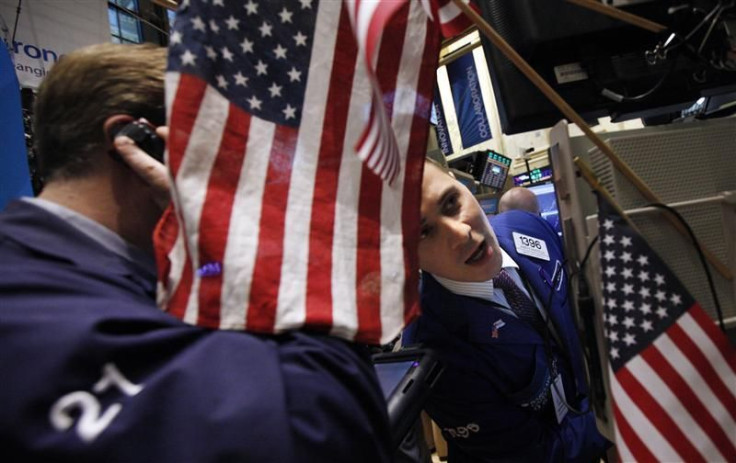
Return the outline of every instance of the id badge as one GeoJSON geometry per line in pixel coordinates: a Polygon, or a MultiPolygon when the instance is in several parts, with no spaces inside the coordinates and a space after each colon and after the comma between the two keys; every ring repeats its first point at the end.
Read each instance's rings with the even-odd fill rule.
{"type": "Polygon", "coordinates": [[[551,386],[551,393],[553,400],[555,411],[556,416],[558,424],[560,424],[566,415],[568,411],[568,409],[563,399],[565,394],[561,376],[560,374],[557,374],[551,386]]]}
{"type": "Polygon", "coordinates": [[[516,232],[512,232],[516,253],[547,261],[550,261],[550,258],[546,243],[544,240],[532,236],[526,235],[516,232]]]}

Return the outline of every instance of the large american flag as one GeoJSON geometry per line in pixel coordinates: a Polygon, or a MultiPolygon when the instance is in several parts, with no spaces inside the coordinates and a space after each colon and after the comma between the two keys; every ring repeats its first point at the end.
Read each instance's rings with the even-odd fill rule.
{"type": "Polygon", "coordinates": [[[420,186],[439,41],[438,28],[460,29],[461,18],[451,13],[453,5],[416,1],[387,2],[322,0],[279,1],[271,0],[184,0],[180,6],[171,38],[167,79],[167,107],[170,129],[167,162],[173,182],[174,210],[167,213],[156,234],[161,276],[160,304],[189,323],[215,328],[274,333],[292,329],[318,330],[351,340],[372,343],[388,343],[417,311],[417,256],[420,186]],[[445,18],[441,24],[431,18],[445,18]]]}
{"type": "Polygon", "coordinates": [[[616,428],[616,444],[622,461],[736,462],[736,352],[728,340],[662,261],[648,246],[642,237],[621,218],[604,198],[599,197],[599,229],[604,305],[604,331],[607,337],[610,365],[613,371],[610,379],[616,428]]]}

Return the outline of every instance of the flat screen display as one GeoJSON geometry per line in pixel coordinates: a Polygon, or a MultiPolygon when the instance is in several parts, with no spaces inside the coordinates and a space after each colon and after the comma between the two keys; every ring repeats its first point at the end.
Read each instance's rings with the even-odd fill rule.
{"type": "Polygon", "coordinates": [[[555,190],[553,183],[545,183],[543,184],[533,185],[525,187],[536,195],[539,203],[541,216],[552,225],[561,237],[561,228],[559,216],[559,212],[555,190]]]}
{"type": "Polygon", "coordinates": [[[386,402],[393,445],[397,447],[417,420],[431,391],[444,369],[431,350],[418,348],[405,348],[396,352],[390,352],[374,354],[372,358],[374,366],[386,402]]]}
{"type": "Polygon", "coordinates": [[[475,194],[477,190],[476,180],[470,175],[463,172],[459,172],[454,169],[450,169],[455,175],[456,180],[463,184],[471,193],[475,194]]]}
{"type": "Polygon", "coordinates": [[[388,399],[394,391],[399,383],[411,369],[418,365],[419,362],[412,360],[411,360],[392,363],[380,363],[374,364],[375,369],[385,398],[388,399]]]}
{"type": "Polygon", "coordinates": [[[526,186],[537,183],[549,181],[552,177],[552,170],[550,166],[546,166],[541,168],[537,168],[514,176],[513,179],[514,186],[526,186]]]}
{"type": "Polygon", "coordinates": [[[480,205],[486,215],[494,215],[498,213],[498,205],[499,201],[498,197],[492,197],[488,198],[483,198],[477,199],[480,205]]]}

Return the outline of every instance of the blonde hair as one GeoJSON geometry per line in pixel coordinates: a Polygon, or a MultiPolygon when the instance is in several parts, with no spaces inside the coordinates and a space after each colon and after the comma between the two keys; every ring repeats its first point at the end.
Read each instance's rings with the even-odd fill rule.
{"type": "Polygon", "coordinates": [[[131,45],[106,43],[82,48],[60,58],[43,81],[34,108],[34,136],[42,174],[46,179],[82,177],[95,170],[95,158],[104,148],[107,142],[103,127],[105,120],[111,116],[121,114],[146,118],[155,125],[165,124],[164,95],[164,75],[166,63],[166,49],[151,44],[131,45]]]}

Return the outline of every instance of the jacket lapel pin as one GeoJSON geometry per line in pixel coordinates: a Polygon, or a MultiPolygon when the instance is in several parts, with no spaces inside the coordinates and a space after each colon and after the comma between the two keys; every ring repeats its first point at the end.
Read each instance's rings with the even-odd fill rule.
{"type": "Polygon", "coordinates": [[[493,323],[492,328],[491,337],[495,339],[499,338],[499,329],[505,326],[505,322],[503,320],[499,319],[493,323]]]}

